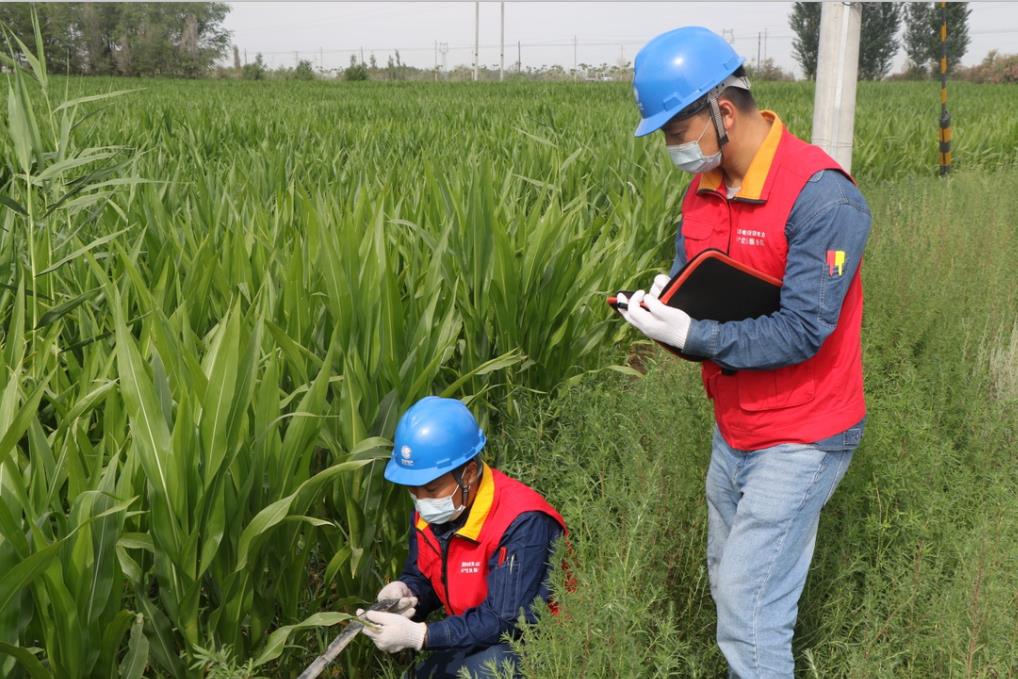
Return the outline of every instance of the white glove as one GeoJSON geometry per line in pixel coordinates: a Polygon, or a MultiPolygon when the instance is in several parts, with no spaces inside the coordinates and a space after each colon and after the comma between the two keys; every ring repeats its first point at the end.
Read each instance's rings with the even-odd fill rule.
{"type": "Polygon", "coordinates": [[[664,274],[657,274],[654,278],[648,294],[655,297],[659,297],[664,288],[671,279],[670,277],[664,274]]]}
{"type": "Polygon", "coordinates": [[[628,305],[628,309],[619,311],[626,320],[649,338],[665,343],[680,350],[684,347],[691,322],[690,316],[683,311],[666,305],[655,296],[648,295],[642,290],[637,290],[628,301],[623,294],[618,296],[618,301],[628,305]],[[646,303],[648,309],[643,308],[640,303],[646,303]]]}
{"type": "Polygon", "coordinates": [[[362,630],[363,634],[371,639],[378,649],[390,653],[395,653],[405,649],[421,650],[426,634],[426,624],[414,622],[398,614],[380,611],[364,611],[360,608],[356,615],[372,625],[365,624],[362,630]]]}
{"type": "Polygon", "coordinates": [[[398,603],[396,607],[400,614],[409,619],[413,617],[418,599],[403,581],[397,580],[385,585],[378,593],[376,597],[376,601],[381,601],[387,599],[399,599],[398,603]]]}

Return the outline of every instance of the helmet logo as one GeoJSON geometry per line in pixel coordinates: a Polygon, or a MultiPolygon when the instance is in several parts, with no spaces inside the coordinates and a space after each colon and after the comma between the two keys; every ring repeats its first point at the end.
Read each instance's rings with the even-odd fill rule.
{"type": "Polygon", "coordinates": [[[405,465],[411,465],[414,463],[411,459],[412,450],[410,446],[406,445],[401,446],[400,454],[402,459],[401,462],[405,465]]]}

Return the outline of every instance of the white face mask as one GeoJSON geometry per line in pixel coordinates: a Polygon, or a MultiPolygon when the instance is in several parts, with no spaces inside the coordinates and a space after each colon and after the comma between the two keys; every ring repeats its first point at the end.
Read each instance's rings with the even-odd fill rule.
{"type": "Polygon", "coordinates": [[[703,153],[699,143],[711,122],[709,117],[702,131],[696,140],[677,145],[670,145],[666,147],[673,163],[678,169],[695,174],[711,171],[719,166],[721,162],[721,150],[707,158],[703,153]]]}
{"type": "Polygon", "coordinates": [[[456,490],[448,496],[443,498],[429,498],[419,499],[411,494],[416,509],[421,518],[429,524],[443,524],[458,518],[464,510],[465,506],[456,507],[453,500],[456,490]]]}

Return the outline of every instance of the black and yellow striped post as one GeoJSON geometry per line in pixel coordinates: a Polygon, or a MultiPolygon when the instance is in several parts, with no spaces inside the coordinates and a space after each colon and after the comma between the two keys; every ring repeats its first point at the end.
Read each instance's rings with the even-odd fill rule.
{"type": "Polygon", "coordinates": [[[946,175],[950,170],[952,160],[951,147],[952,132],[951,127],[951,121],[947,106],[947,13],[947,2],[940,2],[942,17],[940,29],[941,52],[940,65],[940,76],[941,86],[940,93],[941,107],[939,141],[939,153],[940,175],[946,175]]]}

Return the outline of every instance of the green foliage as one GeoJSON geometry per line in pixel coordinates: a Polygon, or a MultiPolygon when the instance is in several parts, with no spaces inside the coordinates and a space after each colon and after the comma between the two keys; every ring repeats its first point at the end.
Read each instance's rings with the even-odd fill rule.
{"type": "Polygon", "coordinates": [[[926,2],[916,2],[905,5],[905,22],[904,45],[909,64],[909,70],[917,74],[928,75],[931,56],[930,49],[930,41],[932,37],[930,30],[933,16],[934,3],[926,2]]]}
{"type": "Polygon", "coordinates": [[[311,62],[307,60],[301,60],[293,71],[293,79],[298,80],[305,81],[314,80],[314,70],[311,62]]]}
{"type": "Polygon", "coordinates": [[[887,75],[900,46],[897,36],[900,27],[903,10],[903,4],[895,2],[871,2],[860,5],[862,10],[859,61],[858,70],[860,79],[869,80],[879,80],[887,75]]]}
{"type": "Polygon", "coordinates": [[[793,55],[808,80],[816,79],[820,27],[821,3],[813,2],[794,2],[789,18],[789,25],[795,35],[793,39],[793,55]]]}
{"type": "Polygon", "coordinates": [[[358,63],[353,55],[351,55],[350,64],[347,68],[343,70],[342,76],[345,81],[365,81],[369,79],[369,73],[366,65],[362,63],[358,63]]]}
{"type": "MultiPolygon", "coordinates": [[[[62,678],[145,672],[199,677],[198,647],[211,645],[272,675],[285,675],[313,654],[283,650],[363,602],[397,569],[405,542],[407,499],[380,476],[398,414],[428,392],[463,397],[486,422],[524,389],[548,390],[600,363],[604,349],[625,332],[605,311],[603,295],[614,281],[629,282],[653,256],[620,257],[640,243],[667,243],[669,203],[681,189],[655,180],[643,191],[619,178],[618,159],[591,164],[589,152],[545,110],[543,121],[509,116],[501,124],[516,134],[502,156],[477,145],[455,154],[472,172],[451,174],[447,130],[414,109],[367,128],[365,114],[392,100],[389,92],[365,89],[365,99],[335,100],[322,89],[276,98],[259,90],[296,83],[235,84],[245,90],[224,117],[221,97],[190,96],[159,82],[117,112],[84,117],[117,93],[88,91],[97,81],[59,81],[69,100],[60,103],[40,50],[11,75],[3,143],[0,318],[5,318],[0,355],[0,565],[0,637],[5,677],[36,671],[41,660],[62,678]],[[612,189],[594,194],[589,186],[611,182],[612,189]],[[212,144],[209,130],[226,124],[212,144]]],[[[427,102],[430,115],[455,119],[463,111],[454,98],[427,102]]],[[[365,666],[363,644],[340,659],[348,669],[365,666]]],[[[652,173],[664,178],[668,165],[655,154],[652,173]]],[[[483,105],[502,111],[499,95],[483,105]]]]}
{"type": "MultiPolygon", "coordinates": [[[[894,2],[870,2],[861,4],[861,18],[859,62],[859,79],[864,80],[878,80],[887,75],[894,57],[899,49],[899,43],[896,37],[901,22],[902,4],[894,2]]],[[[789,24],[795,34],[793,41],[793,54],[808,79],[815,80],[818,60],[820,25],[822,3],[812,2],[795,2],[789,17],[789,24]]]]}
{"type": "Polygon", "coordinates": [[[923,74],[939,75],[939,63],[942,52],[940,29],[945,16],[948,28],[947,47],[948,72],[957,68],[970,43],[968,32],[968,20],[971,10],[966,2],[948,2],[946,8],[942,8],[940,3],[919,2],[907,3],[905,14],[906,31],[903,38],[911,72],[923,74]]]}
{"type": "Polygon", "coordinates": [[[244,80],[262,80],[266,79],[267,73],[267,68],[261,53],[257,53],[254,62],[242,65],[241,75],[244,80]]]}
{"type": "Polygon", "coordinates": [[[268,679],[256,673],[252,659],[243,664],[234,658],[231,651],[227,648],[214,648],[206,649],[196,645],[194,652],[194,660],[190,669],[200,671],[202,676],[206,679],[268,679]]]}
{"type": "Polygon", "coordinates": [[[162,3],[158,2],[102,3],[0,3],[0,21],[24,42],[30,43],[32,35],[32,11],[38,14],[44,38],[43,47],[50,57],[52,72],[103,75],[200,77],[207,74],[215,62],[225,54],[229,46],[229,33],[222,25],[230,6],[221,2],[196,2],[162,3]]]}
{"type": "Polygon", "coordinates": [[[525,630],[522,646],[526,677],[717,677],[720,653],[709,643],[713,622],[703,558],[706,524],[701,510],[703,476],[709,450],[707,406],[692,364],[655,369],[642,381],[614,374],[587,380],[551,403],[533,398],[493,444],[508,461],[508,472],[537,487],[567,517],[570,549],[560,546],[553,563],[566,562],[575,580],[572,590],[565,585],[566,571],[557,570],[552,577],[560,609],[556,616],[543,611],[539,626],[525,630]]]}

